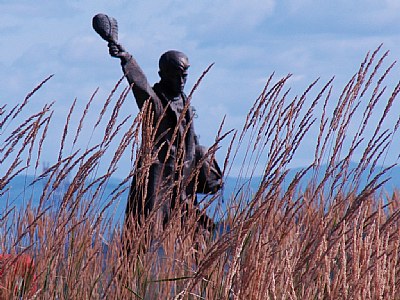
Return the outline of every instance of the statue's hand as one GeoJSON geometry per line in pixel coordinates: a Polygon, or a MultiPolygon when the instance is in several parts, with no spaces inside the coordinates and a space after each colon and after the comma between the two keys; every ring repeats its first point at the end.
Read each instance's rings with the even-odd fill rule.
{"type": "Polygon", "coordinates": [[[119,58],[122,59],[128,59],[131,55],[124,49],[122,45],[114,43],[115,42],[109,42],[108,44],[109,50],[109,54],[113,57],[119,58]]]}

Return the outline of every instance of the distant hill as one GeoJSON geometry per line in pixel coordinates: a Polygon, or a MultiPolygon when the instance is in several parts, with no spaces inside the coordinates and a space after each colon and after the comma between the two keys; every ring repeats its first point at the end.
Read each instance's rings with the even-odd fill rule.
{"type": "MultiPolygon", "coordinates": [[[[44,181],[40,181],[31,186],[31,184],[34,180],[34,176],[18,176],[13,179],[7,187],[8,189],[6,193],[0,197],[0,219],[4,212],[6,207],[24,207],[30,200],[34,206],[39,203],[40,198],[44,185],[44,181]]],[[[249,196],[257,190],[261,179],[259,176],[251,179],[230,177],[225,178],[225,182],[222,195],[220,202],[226,204],[227,200],[241,193],[245,193],[249,196]]],[[[383,185],[382,189],[390,194],[397,188],[400,187],[400,167],[396,166],[388,172],[384,178],[390,178],[390,180],[383,185]]],[[[110,199],[111,192],[120,184],[121,180],[117,178],[111,178],[103,192],[100,200],[105,202],[110,199]]],[[[123,216],[124,211],[128,194],[128,189],[120,197],[120,202],[115,204],[112,208],[115,209],[117,216],[123,216]]],[[[301,168],[291,169],[283,185],[288,186],[296,174],[301,168]]],[[[54,196],[54,202],[61,198],[67,187],[59,187],[54,196]]],[[[312,175],[309,171],[300,183],[303,188],[311,179],[312,175]]],[[[362,179],[361,186],[365,185],[367,178],[366,174],[362,179]]],[[[382,168],[376,168],[377,170],[372,175],[376,174],[382,170],[382,168]]],[[[349,169],[356,167],[356,164],[352,164],[349,169]]],[[[320,174],[324,173],[325,169],[322,167],[320,174]]]]}

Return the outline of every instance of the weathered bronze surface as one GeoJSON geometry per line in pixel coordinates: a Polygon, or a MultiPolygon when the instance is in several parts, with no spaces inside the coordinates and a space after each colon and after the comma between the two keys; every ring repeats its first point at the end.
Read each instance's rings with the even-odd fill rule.
{"type": "MultiPolygon", "coordinates": [[[[138,106],[140,110],[150,107],[151,111],[151,120],[147,119],[143,124],[142,141],[142,150],[137,158],[136,171],[132,181],[126,212],[126,221],[130,219],[139,224],[152,211],[156,204],[161,203],[165,225],[171,212],[180,203],[186,209],[192,204],[197,205],[196,193],[215,193],[220,189],[222,174],[215,159],[209,157],[207,149],[199,144],[193,124],[194,110],[190,104],[184,90],[190,64],[188,58],[184,53],[174,50],[167,51],[159,58],[159,71],[160,81],[152,86],[148,82],[147,78],[135,59],[124,48],[118,41],[118,28],[116,20],[100,13],[93,18],[93,27],[100,36],[107,41],[110,55],[120,59],[123,71],[131,87],[138,106]]],[[[199,220],[203,223],[213,223],[204,213],[199,220]]],[[[211,224],[202,224],[208,226],[211,224]]]]}

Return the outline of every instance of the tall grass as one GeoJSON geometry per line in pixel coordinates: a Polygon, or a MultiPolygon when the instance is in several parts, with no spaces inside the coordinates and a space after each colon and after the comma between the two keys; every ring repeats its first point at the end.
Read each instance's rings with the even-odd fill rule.
{"type": "MultiPolygon", "coordinates": [[[[145,183],[149,167],[156,157],[149,150],[156,136],[147,124],[154,118],[150,109],[144,109],[137,117],[123,116],[121,109],[130,91],[127,87],[118,93],[121,78],[98,114],[92,135],[101,132],[103,138],[83,148],[78,146],[95,93],[82,113],[75,112],[75,103],[71,106],[60,138],[57,161],[41,173],[39,169],[44,145],[53,114],[52,103],[21,121],[20,115],[28,108],[30,98],[48,79],[41,83],[22,103],[12,107],[5,105],[0,108],[0,163],[8,165],[7,172],[0,179],[1,201],[8,201],[11,179],[33,168],[38,181],[44,182],[39,203],[28,202],[25,207],[16,207],[11,204],[0,214],[0,253],[15,254],[3,267],[0,295],[5,299],[31,298],[40,299],[356,299],[399,299],[399,230],[400,200],[398,191],[389,196],[380,189],[394,165],[381,167],[398,130],[400,119],[392,120],[390,113],[400,90],[400,83],[387,92],[385,83],[393,65],[383,68],[387,55],[380,48],[367,55],[360,68],[339,95],[335,95],[332,79],[317,90],[318,80],[312,83],[301,95],[291,98],[288,86],[289,76],[276,80],[272,74],[250,110],[242,129],[226,135],[222,126],[209,152],[212,157],[223,139],[229,144],[224,165],[224,176],[229,176],[233,165],[241,165],[236,191],[217,212],[218,230],[211,233],[196,226],[199,216],[193,207],[175,208],[166,227],[162,225],[161,214],[173,187],[159,187],[166,196],[142,225],[125,228],[113,220],[113,204],[120,200],[138,166],[134,167],[113,193],[104,197],[105,188],[121,162],[123,153],[129,153],[134,162],[136,156],[147,157],[139,174],[145,183]],[[312,163],[291,177],[289,172],[292,160],[312,132],[317,132],[313,145],[307,145],[312,163]],[[10,271],[17,260],[25,254],[34,259],[33,271],[23,273],[10,271]],[[242,179],[255,177],[262,163],[262,179],[254,192],[242,179]],[[70,121],[77,116],[78,123],[70,121]],[[351,161],[358,161],[355,168],[351,161]]],[[[220,201],[218,194],[202,199],[202,210],[220,201]]],[[[199,172],[196,168],[191,176],[195,179],[199,172]]],[[[186,183],[177,181],[177,188],[186,183]]],[[[176,168],[184,162],[178,160],[176,168]]]]}

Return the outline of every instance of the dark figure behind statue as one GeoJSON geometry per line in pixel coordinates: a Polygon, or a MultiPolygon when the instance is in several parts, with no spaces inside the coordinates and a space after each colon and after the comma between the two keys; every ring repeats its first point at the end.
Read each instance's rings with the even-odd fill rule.
{"type": "Polygon", "coordinates": [[[222,173],[213,155],[205,147],[200,145],[194,129],[193,119],[194,115],[193,107],[188,102],[184,89],[188,73],[189,61],[184,53],[173,50],[165,52],[159,59],[159,71],[160,81],[151,88],[146,77],[134,58],[117,41],[117,27],[116,20],[101,14],[99,20],[93,20],[93,25],[95,29],[108,43],[110,55],[121,60],[122,69],[131,87],[139,109],[149,108],[151,112],[143,123],[142,132],[142,146],[138,157],[127,204],[125,221],[128,226],[133,223],[140,225],[147,216],[156,208],[162,209],[164,227],[168,221],[171,214],[178,206],[186,210],[193,205],[198,214],[199,223],[206,228],[212,227],[213,222],[205,213],[201,214],[197,206],[196,193],[215,193],[221,188],[222,180],[222,173]]]}

